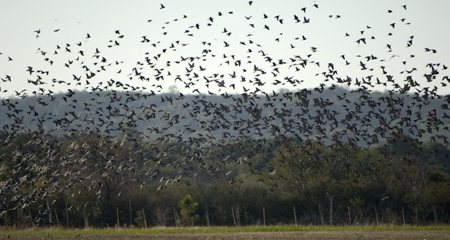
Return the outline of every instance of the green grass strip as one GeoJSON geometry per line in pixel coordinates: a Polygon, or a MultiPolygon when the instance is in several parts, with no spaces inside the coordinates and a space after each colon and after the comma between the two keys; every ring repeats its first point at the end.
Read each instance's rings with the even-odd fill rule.
{"type": "Polygon", "coordinates": [[[284,225],[280,226],[254,226],[232,227],[178,227],[180,228],[155,227],[147,229],[133,228],[112,228],[96,229],[92,228],[84,229],[43,228],[15,229],[0,229],[0,235],[129,235],[162,234],[175,234],[198,233],[228,233],[251,232],[285,232],[308,231],[415,231],[420,230],[425,231],[429,230],[440,231],[450,231],[450,226],[441,225],[431,226],[414,226],[410,225],[404,226],[391,226],[387,225],[377,226],[303,226],[284,225]]]}

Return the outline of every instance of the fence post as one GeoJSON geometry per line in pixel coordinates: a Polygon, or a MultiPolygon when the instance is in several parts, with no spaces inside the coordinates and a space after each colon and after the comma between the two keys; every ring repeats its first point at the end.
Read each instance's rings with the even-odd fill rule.
{"type": "Polygon", "coordinates": [[[65,215],[66,219],[66,225],[67,229],[69,226],[69,222],[68,211],[67,196],[67,192],[64,197],[65,199],[65,211],[66,215],[65,213],[66,217],[65,215]]]}
{"type": "Polygon", "coordinates": [[[232,208],[232,214],[235,228],[237,225],[235,215],[233,205],[232,208]]]}
{"type": "Polygon", "coordinates": [[[118,207],[116,207],[117,222],[117,228],[121,227],[120,226],[119,215],[118,207]]]}
{"type": "Polygon", "coordinates": [[[177,215],[176,212],[175,208],[173,208],[174,212],[174,214],[175,226],[178,227],[177,215]]]}
{"type": "Polygon", "coordinates": [[[263,222],[264,226],[266,226],[265,213],[265,209],[263,206],[263,222]]]}
{"type": "Polygon", "coordinates": [[[52,213],[48,199],[48,197],[46,197],[47,211],[48,209],[49,219],[49,223],[52,224],[53,222],[52,213]]]}
{"type": "Polygon", "coordinates": [[[54,209],[55,214],[57,223],[58,226],[59,224],[59,220],[58,215],[56,209],[54,209]]]}
{"type": "Polygon", "coordinates": [[[142,208],[142,212],[144,220],[144,224],[146,229],[148,228],[147,225],[146,216],[145,215],[144,208],[142,208]]]}
{"type": "Polygon", "coordinates": [[[235,215],[236,213],[236,218],[237,226],[240,227],[241,225],[240,220],[240,216],[239,205],[236,209],[235,215]]]}
{"type": "Polygon", "coordinates": [[[130,219],[130,223],[129,227],[133,226],[132,225],[132,213],[131,202],[131,198],[129,201],[129,205],[130,219]]]}
{"type": "Polygon", "coordinates": [[[405,226],[406,225],[404,212],[404,208],[402,206],[402,211],[403,225],[405,226]]]}
{"type": "Polygon", "coordinates": [[[351,220],[350,206],[349,208],[348,206],[348,210],[349,222],[350,227],[352,225],[351,220]]]}
{"type": "Polygon", "coordinates": [[[296,228],[298,225],[297,224],[297,220],[295,206],[293,208],[294,214],[295,224],[296,228]]]}
{"type": "Polygon", "coordinates": [[[330,224],[332,227],[333,223],[333,197],[335,196],[331,196],[330,199],[330,224]]]}
{"type": "Polygon", "coordinates": [[[88,228],[89,227],[88,212],[87,208],[90,203],[91,202],[87,202],[84,206],[84,216],[85,228],[88,228]]]}
{"type": "Polygon", "coordinates": [[[434,218],[436,226],[438,223],[438,219],[435,207],[435,205],[433,205],[434,218]]]}
{"type": "Polygon", "coordinates": [[[204,204],[205,211],[205,215],[207,226],[210,227],[210,222],[208,208],[206,204],[204,204]]]}
{"type": "Polygon", "coordinates": [[[376,205],[375,207],[375,212],[377,225],[379,225],[378,215],[376,205]]]}
{"type": "Polygon", "coordinates": [[[321,208],[321,204],[319,204],[319,208],[321,223],[321,225],[325,225],[324,224],[323,212],[321,208]]]}

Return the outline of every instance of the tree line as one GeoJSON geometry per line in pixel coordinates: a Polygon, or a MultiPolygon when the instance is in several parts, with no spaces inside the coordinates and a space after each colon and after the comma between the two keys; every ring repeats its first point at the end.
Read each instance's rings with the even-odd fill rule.
{"type": "Polygon", "coordinates": [[[434,142],[421,143],[405,135],[392,135],[384,145],[358,146],[349,141],[335,142],[331,147],[318,140],[300,140],[294,137],[280,136],[273,139],[249,139],[212,145],[194,146],[177,141],[138,142],[131,129],[115,138],[87,131],[74,132],[71,137],[37,136],[19,133],[12,138],[6,134],[0,134],[1,143],[0,148],[1,163],[0,180],[2,197],[0,223],[5,226],[45,226],[56,225],[78,228],[88,226],[96,227],[129,226],[225,226],[295,224],[315,225],[326,224],[336,225],[385,223],[390,224],[445,224],[449,222],[450,203],[449,168],[444,163],[448,158],[449,150],[434,142]]]}

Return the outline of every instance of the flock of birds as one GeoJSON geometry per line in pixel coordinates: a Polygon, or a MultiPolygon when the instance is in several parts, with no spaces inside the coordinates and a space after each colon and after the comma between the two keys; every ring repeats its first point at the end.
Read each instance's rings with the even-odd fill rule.
{"type": "MultiPolygon", "coordinates": [[[[227,162],[248,166],[255,175],[267,170],[276,175],[271,166],[252,166],[252,156],[268,150],[263,146],[289,145],[289,139],[295,139],[307,147],[317,142],[335,151],[350,151],[344,147],[346,142],[355,147],[376,147],[388,158],[386,142],[394,136],[412,135],[411,149],[419,149],[423,142],[433,141],[448,149],[450,97],[439,95],[437,86],[430,87],[413,78],[416,68],[402,71],[408,77],[399,81],[382,65],[379,72],[371,67],[373,62],[390,64],[375,54],[360,58],[358,65],[367,76],[362,78],[342,77],[333,63],[324,64],[313,60],[318,48],[311,45],[303,57],[297,54],[281,59],[270,56],[256,38],[232,42],[225,39],[233,34],[231,26],[222,30],[220,43],[204,41],[198,55],[164,61],[166,53],[189,47],[193,42],[174,41],[169,43],[157,41],[157,36],[142,36],[138,41],[150,49],[128,72],[120,67],[127,61],[114,60],[104,54],[108,49],[121,47],[121,41],[127,37],[117,30],[114,38],[106,45],[84,50],[83,45],[96,35],[87,33],[81,41],[56,45],[54,50],[37,50],[49,67],[41,70],[29,65],[26,70],[31,78],[28,82],[35,91],[16,90],[13,97],[1,99],[0,124],[3,130],[0,142],[2,149],[9,149],[0,153],[0,195],[3,199],[0,205],[0,218],[18,209],[26,215],[31,204],[39,200],[47,200],[47,206],[39,206],[39,214],[31,219],[42,223],[57,200],[49,201],[55,193],[66,192],[73,196],[94,191],[98,201],[104,198],[101,179],[116,179],[122,184],[133,182],[141,184],[152,181],[160,181],[159,191],[172,183],[185,181],[194,175],[194,168],[217,174],[227,162]],[[326,79],[311,89],[301,87],[304,81],[295,77],[307,69],[327,69],[316,74],[326,79]],[[141,147],[146,144],[153,156],[143,162],[152,166],[145,174],[145,179],[135,178],[145,152],[141,147]],[[63,68],[65,72],[74,70],[73,79],[51,79],[51,67],[63,68]],[[220,65],[232,72],[207,74],[207,62],[220,59],[220,65]],[[165,83],[171,81],[189,93],[164,94],[165,83]],[[242,53],[226,52],[231,45],[245,48],[247,56],[241,57],[242,53]],[[161,176],[160,169],[171,167],[178,169],[174,176],[161,176]],[[119,77],[108,80],[101,77],[112,71],[119,77]],[[56,85],[70,88],[64,93],[56,93],[56,85]],[[162,143],[179,143],[162,150],[158,146],[162,143]],[[389,90],[385,94],[374,91],[377,85],[389,90]],[[219,148],[229,155],[210,153],[214,148],[219,148]],[[54,60],[61,55],[71,57],[66,61],[54,60]],[[282,71],[294,72],[291,77],[282,71]],[[274,91],[282,85],[284,91],[274,91]],[[352,87],[344,92],[341,87],[352,87]],[[78,95],[89,96],[81,100],[78,95]],[[81,86],[85,93],[77,91],[81,86]],[[342,93],[333,95],[333,90],[342,93]],[[34,103],[25,102],[32,98],[34,103]]],[[[320,9],[318,4],[300,9],[295,16],[245,16],[248,27],[273,31],[273,24],[295,23],[297,27],[314,22],[305,14],[312,9],[320,9]],[[250,22],[257,17],[268,19],[267,23],[259,26],[250,22]]],[[[440,63],[431,63],[426,66],[430,72],[423,75],[426,84],[440,81],[441,88],[450,83],[448,76],[439,76],[448,67],[440,63]]],[[[213,27],[217,19],[234,13],[220,12],[205,21],[191,26],[182,34],[191,37],[208,27],[213,27]]],[[[366,27],[353,39],[353,34],[344,33],[345,37],[359,45],[368,45],[375,37],[365,37],[366,27]]],[[[399,24],[409,24],[402,18],[397,22],[390,24],[392,36],[399,24]]],[[[14,82],[14,78],[8,74],[1,76],[1,82],[14,82]]],[[[230,171],[217,177],[231,178],[230,183],[235,183],[230,171]]],[[[342,61],[347,65],[356,64],[343,54],[342,61]]],[[[169,35],[167,21],[162,28],[162,36],[169,35]]],[[[14,61],[14,56],[0,56],[0,61],[14,61]]],[[[385,14],[408,10],[404,5],[385,14]]],[[[405,42],[405,48],[413,45],[414,35],[405,42]]],[[[313,159],[317,159],[317,152],[304,150],[313,159]]],[[[294,40],[305,43],[309,37],[303,35],[294,40]]],[[[345,154],[339,161],[340,165],[349,164],[345,154]]],[[[285,42],[281,35],[274,38],[274,43],[285,42]]],[[[385,51],[392,52],[394,47],[387,43],[385,51]]],[[[290,49],[295,50],[299,44],[288,43],[290,49]]],[[[180,22],[189,17],[185,15],[172,22],[180,22]]],[[[435,49],[425,47],[425,52],[436,53],[435,49]]],[[[38,28],[36,38],[45,33],[38,28]]],[[[341,19],[340,15],[329,15],[334,19],[341,19]]],[[[161,3],[160,10],[165,11],[166,7],[161,3]]],[[[255,6],[251,0],[248,7],[255,6]]]]}

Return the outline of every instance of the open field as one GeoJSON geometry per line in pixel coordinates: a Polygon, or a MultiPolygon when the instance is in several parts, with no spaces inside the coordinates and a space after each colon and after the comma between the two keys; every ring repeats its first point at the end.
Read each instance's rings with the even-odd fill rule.
{"type": "MultiPolygon", "coordinates": [[[[200,233],[178,234],[160,234],[108,235],[49,235],[18,235],[12,236],[8,239],[91,239],[102,240],[125,239],[131,239],[135,240],[144,239],[223,239],[351,239],[403,239],[407,240],[440,239],[449,239],[450,233],[449,231],[315,231],[313,232],[256,232],[252,233],[248,232],[244,233],[200,233]]],[[[0,236],[0,239],[7,239],[7,236],[0,236]]]]}
{"type": "Polygon", "coordinates": [[[127,239],[409,239],[449,239],[450,233],[450,226],[438,226],[416,227],[412,226],[398,227],[391,227],[387,226],[377,227],[370,226],[358,227],[327,227],[305,226],[296,227],[294,226],[271,226],[265,227],[253,226],[239,228],[227,227],[216,227],[206,228],[202,227],[184,228],[161,228],[139,229],[89,229],[85,230],[43,229],[11,230],[3,229],[0,233],[0,239],[94,239],[98,240],[127,239]]]}

